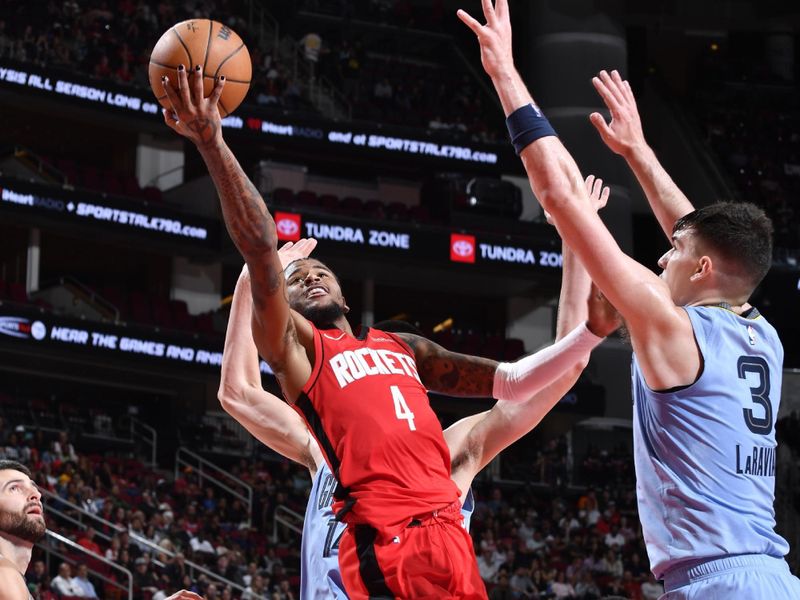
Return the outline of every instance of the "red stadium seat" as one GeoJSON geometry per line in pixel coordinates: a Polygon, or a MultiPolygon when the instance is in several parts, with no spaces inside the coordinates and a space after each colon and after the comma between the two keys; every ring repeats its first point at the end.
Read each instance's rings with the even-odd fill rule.
{"type": "Polygon", "coordinates": [[[9,299],[15,302],[22,303],[28,303],[29,299],[24,284],[13,282],[9,284],[8,291],[8,295],[9,299]]]}
{"type": "Polygon", "coordinates": [[[295,200],[295,195],[293,191],[287,188],[280,187],[274,189],[272,193],[272,202],[279,205],[291,206],[295,200]]]}

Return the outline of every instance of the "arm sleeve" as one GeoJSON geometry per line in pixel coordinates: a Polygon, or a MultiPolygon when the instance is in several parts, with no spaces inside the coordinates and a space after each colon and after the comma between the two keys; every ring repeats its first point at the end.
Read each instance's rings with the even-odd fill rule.
{"type": "Polygon", "coordinates": [[[587,356],[603,339],[591,333],[584,322],[559,341],[531,355],[522,358],[512,363],[499,363],[495,372],[493,386],[493,395],[495,399],[511,402],[523,402],[529,399],[536,393],[549,385],[587,356]]]}

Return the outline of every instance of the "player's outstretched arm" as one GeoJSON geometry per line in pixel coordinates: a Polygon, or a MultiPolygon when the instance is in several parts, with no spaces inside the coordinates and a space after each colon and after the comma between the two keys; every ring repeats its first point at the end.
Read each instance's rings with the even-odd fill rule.
{"type": "Polygon", "coordinates": [[[484,69],[491,78],[505,112],[514,144],[523,161],[534,194],[551,217],[562,238],[577,255],[598,287],[625,319],[647,383],[656,390],[690,384],[699,372],[700,359],[695,347],[690,323],[685,311],[676,307],[666,284],[653,273],[624,254],[596,213],[586,208],[589,201],[579,169],[533,101],[514,65],[511,42],[511,29],[507,0],[497,0],[494,7],[489,0],[481,0],[487,24],[482,25],[462,10],[457,15],[478,37],[484,69]]]}
{"type": "Polygon", "coordinates": [[[591,113],[590,119],[606,145],[614,152],[624,158],[639,182],[657,219],[668,239],[671,239],[674,224],[680,218],[693,211],[694,207],[665,170],[645,140],[640,117],[634,95],[628,81],[622,79],[619,73],[615,70],[610,73],[603,70],[591,81],[609,110],[612,119],[608,124],[599,112],[591,113]]]}
{"type": "MultiPolygon", "coordinates": [[[[275,224],[260,194],[244,172],[222,137],[221,120],[217,106],[224,84],[224,78],[218,79],[210,96],[204,99],[202,66],[198,65],[190,86],[185,68],[181,65],[177,72],[178,91],[174,89],[166,78],[162,79],[164,88],[173,110],[164,110],[164,120],[168,126],[194,143],[206,164],[219,195],[224,219],[228,232],[250,269],[254,304],[254,315],[258,330],[256,340],[259,350],[275,372],[285,390],[297,387],[285,381],[286,366],[293,360],[303,362],[304,354],[297,341],[297,334],[287,298],[283,273],[277,253],[277,236],[275,224]]],[[[298,374],[297,379],[310,375],[310,364],[306,373],[298,374]]]]}
{"type": "MultiPolygon", "coordinates": [[[[467,489],[475,475],[502,451],[539,424],[544,417],[573,386],[588,362],[590,351],[575,355],[574,364],[551,384],[520,404],[498,401],[491,410],[456,422],[444,432],[452,458],[452,477],[461,490],[467,489]]],[[[588,321],[592,330],[610,333],[619,325],[618,317],[598,296],[597,290],[592,288],[588,274],[569,248],[564,243],[562,284],[559,302],[556,339],[560,340],[576,327],[588,321]]],[[[610,190],[602,185],[602,181],[590,175],[585,182],[596,211],[606,205],[610,190]]]]}
{"type": "Polygon", "coordinates": [[[306,466],[314,473],[321,458],[318,447],[301,417],[282,400],[262,388],[258,354],[251,330],[252,300],[248,270],[245,266],[238,280],[232,302],[223,355],[221,379],[218,397],[222,407],[258,440],[282,455],[306,466]]]}

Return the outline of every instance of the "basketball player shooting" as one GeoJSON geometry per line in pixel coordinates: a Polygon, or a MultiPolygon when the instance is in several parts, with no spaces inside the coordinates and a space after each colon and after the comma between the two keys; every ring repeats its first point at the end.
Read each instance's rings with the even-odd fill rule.
{"type": "MultiPolygon", "coordinates": [[[[477,569],[471,540],[461,525],[459,490],[450,478],[450,457],[439,423],[428,402],[427,389],[452,396],[493,397],[513,403],[529,399],[533,390],[551,384],[573,362],[568,352],[541,365],[539,357],[505,363],[452,353],[423,338],[409,334],[394,335],[366,329],[356,338],[346,318],[348,309],[336,276],[321,262],[311,259],[291,264],[284,273],[278,256],[276,226],[264,203],[223,140],[217,103],[224,82],[218,80],[209,98],[203,98],[201,76],[195,76],[190,87],[185,69],[177,70],[178,90],[174,90],[164,78],[164,90],[173,108],[164,112],[165,123],[195,143],[209,170],[220,197],[225,224],[249,269],[253,302],[252,329],[257,348],[273,370],[287,401],[302,415],[338,482],[335,495],[336,516],[349,524],[340,543],[340,563],[344,585],[350,597],[483,598],[487,595],[477,569]]],[[[595,346],[601,340],[582,324],[561,341],[576,353],[595,346]]]]}
{"type": "MultiPolygon", "coordinates": [[[[346,598],[338,562],[338,547],[346,525],[334,518],[331,503],[335,480],[326,465],[318,445],[300,417],[281,400],[262,389],[256,348],[250,326],[252,304],[248,271],[244,268],[234,294],[225,345],[219,395],[222,407],[263,443],[283,455],[307,467],[313,482],[304,519],[301,555],[301,600],[346,598]]],[[[523,403],[497,402],[492,409],[460,420],[445,430],[444,435],[451,458],[451,477],[460,491],[461,512],[467,531],[474,504],[470,491],[473,479],[497,454],[534,428],[573,385],[588,360],[587,352],[575,356],[574,364],[550,385],[523,403]]],[[[556,340],[560,339],[586,319],[593,321],[592,329],[609,331],[615,327],[617,315],[596,293],[590,297],[590,279],[565,246],[562,290],[559,305],[556,340]]],[[[316,240],[300,240],[297,244],[288,243],[279,250],[283,265],[306,258],[316,245],[316,240]]],[[[586,180],[597,209],[605,205],[609,190],[591,176],[586,180]]]]}
{"type": "MultiPolygon", "coordinates": [[[[660,277],[625,255],[595,213],[586,209],[589,201],[576,165],[535,103],[514,67],[508,0],[482,0],[485,26],[462,10],[457,15],[478,37],[483,67],[493,82],[506,115],[511,139],[526,168],[533,191],[563,237],[586,267],[593,280],[623,316],[633,344],[634,452],[640,518],[653,574],[664,581],[669,600],[730,598],[767,599],[800,597],[800,582],[791,574],[784,559],[789,544],[774,531],[774,419],[779,407],[783,350],[775,329],[746,302],[771,265],[772,225],[761,209],[749,203],[722,203],[695,210],[687,202],[668,203],[656,210],[673,246],[659,261],[660,277]]],[[[627,102],[619,85],[609,86],[603,73],[607,101],[627,102]]]]}

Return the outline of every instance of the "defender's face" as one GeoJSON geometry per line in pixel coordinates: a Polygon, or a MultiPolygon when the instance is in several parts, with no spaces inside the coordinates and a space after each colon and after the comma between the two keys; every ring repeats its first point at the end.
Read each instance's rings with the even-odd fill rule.
{"type": "Polygon", "coordinates": [[[28,476],[21,472],[9,469],[0,471],[0,534],[4,533],[32,542],[38,541],[44,534],[46,530],[40,491],[36,485],[28,476]]]}
{"type": "Polygon", "coordinates": [[[345,314],[347,309],[341,288],[331,270],[321,262],[313,259],[301,259],[290,264],[287,268],[285,273],[287,289],[290,307],[308,318],[309,314],[324,312],[328,309],[338,305],[345,314]]]}
{"type": "Polygon", "coordinates": [[[695,289],[691,277],[698,272],[701,255],[697,248],[697,240],[691,229],[675,232],[672,238],[672,248],[660,258],[658,264],[663,270],[660,276],[667,284],[670,290],[672,298],[676,305],[681,306],[688,304],[692,299],[695,289]]]}

